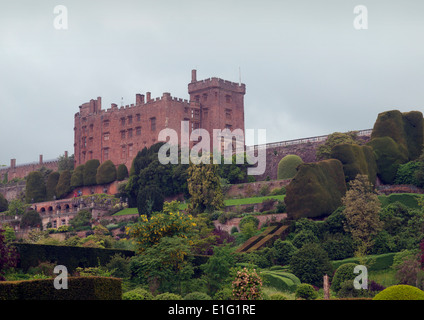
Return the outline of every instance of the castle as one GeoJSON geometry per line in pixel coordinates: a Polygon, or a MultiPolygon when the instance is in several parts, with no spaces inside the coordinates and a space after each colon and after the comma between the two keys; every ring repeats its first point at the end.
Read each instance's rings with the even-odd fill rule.
{"type": "MultiPolygon", "coordinates": [[[[103,110],[101,96],[81,105],[74,118],[74,148],[75,166],[80,165],[91,159],[98,159],[101,163],[109,159],[116,165],[125,164],[129,169],[137,152],[158,142],[158,135],[161,130],[167,128],[175,130],[178,134],[178,141],[181,141],[181,121],[188,121],[190,134],[193,130],[202,128],[208,131],[212,137],[214,129],[244,129],[244,106],[245,84],[230,82],[216,77],[198,81],[196,71],[192,69],[191,81],[188,85],[189,100],[172,97],[170,93],[165,92],[161,97],[152,98],[150,93],[136,95],[134,104],[119,107],[114,102],[109,109],[103,110]]],[[[190,142],[191,146],[196,142],[190,142]]]]}

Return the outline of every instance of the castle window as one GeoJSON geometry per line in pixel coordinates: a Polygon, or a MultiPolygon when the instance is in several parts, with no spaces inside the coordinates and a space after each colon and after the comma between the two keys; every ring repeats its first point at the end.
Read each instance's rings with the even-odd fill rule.
{"type": "Polygon", "coordinates": [[[131,138],[133,135],[133,129],[128,129],[128,138],[131,138]]]}
{"type": "Polygon", "coordinates": [[[202,111],[203,115],[203,119],[206,120],[207,120],[208,116],[208,109],[203,109],[203,113],[202,111]]]}
{"type": "Polygon", "coordinates": [[[125,131],[124,130],[120,132],[121,136],[121,139],[125,139],[125,131]]]}
{"type": "Polygon", "coordinates": [[[189,108],[188,107],[184,107],[184,111],[185,113],[189,113],[189,108]]]}
{"type": "Polygon", "coordinates": [[[155,131],[156,129],[156,118],[154,117],[152,118],[150,118],[150,123],[151,131],[155,131]]]}
{"type": "Polygon", "coordinates": [[[226,102],[226,103],[230,103],[231,101],[231,95],[227,95],[225,96],[226,102]]]}
{"type": "Polygon", "coordinates": [[[121,149],[121,159],[125,159],[126,157],[126,146],[122,146],[121,149]]]}
{"type": "Polygon", "coordinates": [[[232,118],[232,111],[230,109],[226,109],[226,119],[229,120],[232,118]]]}
{"type": "Polygon", "coordinates": [[[136,134],[137,136],[141,135],[141,127],[136,127],[136,134]]]}
{"type": "Polygon", "coordinates": [[[197,95],[195,97],[195,102],[200,102],[200,97],[201,96],[197,95]]]}
{"type": "Polygon", "coordinates": [[[140,114],[136,114],[136,121],[141,121],[141,115],[140,114]]]}
{"type": "Polygon", "coordinates": [[[88,146],[91,147],[93,146],[93,137],[90,137],[88,142],[88,146]]]}
{"type": "Polygon", "coordinates": [[[92,160],[93,158],[93,152],[91,151],[89,151],[89,160],[92,160]]]}
{"type": "Polygon", "coordinates": [[[86,137],[82,137],[82,146],[85,148],[87,145],[87,138],[86,137]]]}
{"type": "Polygon", "coordinates": [[[128,145],[128,156],[130,159],[133,155],[133,145],[131,144],[132,145],[128,145]]]}
{"type": "Polygon", "coordinates": [[[203,101],[207,101],[207,99],[208,95],[206,93],[202,95],[202,97],[203,101]]]}
{"type": "Polygon", "coordinates": [[[103,120],[103,125],[104,127],[108,127],[109,125],[109,120],[105,120],[104,122],[103,120]]]}
{"type": "Polygon", "coordinates": [[[128,124],[132,124],[133,117],[132,116],[128,116],[128,124]]]}
{"type": "Polygon", "coordinates": [[[103,151],[103,160],[108,160],[109,158],[109,148],[104,148],[103,151]]]}
{"type": "Polygon", "coordinates": [[[121,125],[124,126],[125,126],[125,118],[121,118],[121,125]]]}
{"type": "Polygon", "coordinates": [[[93,131],[93,129],[94,125],[92,124],[90,124],[89,129],[91,134],[93,131]]]}
{"type": "Polygon", "coordinates": [[[108,133],[104,133],[103,137],[104,141],[108,141],[110,137],[110,134],[108,133]]]}

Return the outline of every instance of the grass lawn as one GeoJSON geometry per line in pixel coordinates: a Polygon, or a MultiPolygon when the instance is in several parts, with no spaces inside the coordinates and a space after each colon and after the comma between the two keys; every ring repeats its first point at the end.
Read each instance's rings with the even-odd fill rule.
{"type": "Polygon", "coordinates": [[[236,199],[228,199],[224,201],[225,205],[227,206],[238,205],[253,204],[260,203],[264,200],[269,199],[284,200],[285,196],[286,195],[277,195],[273,196],[269,196],[255,197],[236,199]]]}
{"type": "MultiPolygon", "coordinates": [[[[270,196],[254,197],[238,199],[230,199],[224,200],[225,205],[228,206],[238,205],[253,204],[260,203],[264,200],[269,199],[284,200],[285,196],[286,195],[277,195],[273,196],[270,196]]],[[[126,208],[114,214],[114,216],[127,215],[132,214],[136,214],[138,213],[137,208],[126,208]]],[[[185,209],[189,206],[188,205],[187,203],[181,203],[179,207],[181,211],[185,209]]]]}

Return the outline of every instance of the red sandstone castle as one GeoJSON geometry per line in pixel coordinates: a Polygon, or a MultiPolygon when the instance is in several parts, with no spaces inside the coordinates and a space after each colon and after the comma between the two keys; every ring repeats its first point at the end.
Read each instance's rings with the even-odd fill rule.
{"type": "Polygon", "coordinates": [[[144,94],[136,94],[135,104],[118,107],[114,102],[108,110],[102,110],[101,97],[79,106],[80,111],[75,114],[74,139],[74,145],[75,167],[91,159],[98,159],[101,163],[110,159],[115,165],[125,164],[129,169],[137,152],[158,142],[158,134],[162,129],[169,128],[176,131],[181,142],[181,121],[189,121],[189,131],[200,128],[206,129],[212,137],[213,129],[216,129],[244,129],[244,104],[245,84],[231,82],[217,78],[213,78],[197,81],[196,70],[192,70],[192,79],[188,85],[189,101],[173,97],[168,93],[163,93],[162,97],[152,99],[150,91],[144,94]]]}

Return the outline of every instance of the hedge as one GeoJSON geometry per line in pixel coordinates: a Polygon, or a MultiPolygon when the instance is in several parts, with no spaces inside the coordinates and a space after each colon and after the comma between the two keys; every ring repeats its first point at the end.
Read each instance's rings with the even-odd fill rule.
{"type": "Polygon", "coordinates": [[[112,182],[116,180],[117,176],[117,171],[115,166],[111,160],[107,160],[104,162],[98,167],[96,177],[96,181],[98,185],[111,183],[112,182]]]}
{"type": "MultiPolygon", "coordinates": [[[[372,260],[372,262],[368,269],[370,271],[384,270],[392,266],[393,262],[393,257],[394,257],[396,253],[385,253],[387,254],[375,255],[368,255],[367,258],[372,260]]],[[[359,258],[351,257],[353,258],[342,259],[344,260],[338,260],[332,261],[333,269],[337,269],[340,266],[344,264],[349,263],[361,264],[359,260],[359,258]]]]}
{"type": "Polygon", "coordinates": [[[424,292],[418,288],[408,285],[395,285],[385,289],[376,295],[372,300],[424,300],[424,292]]]}
{"type": "Polygon", "coordinates": [[[303,217],[308,218],[318,218],[328,216],[342,204],[341,199],[345,194],[347,189],[342,164],[338,159],[330,159],[312,163],[308,163],[300,164],[296,175],[286,188],[286,194],[285,201],[288,215],[290,219],[298,219],[303,217]]]}
{"type": "Polygon", "coordinates": [[[270,286],[282,291],[287,291],[294,292],[297,287],[301,283],[299,278],[294,275],[294,274],[278,270],[274,270],[268,271],[266,270],[261,272],[261,275],[265,283],[270,286]]]}
{"type": "Polygon", "coordinates": [[[299,156],[295,155],[288,155],[284,157],[283,157],[278,164],[277,179],[289,179],[293,178],[296,174],[297,170],[296,170],[298,165],[302,163],[303,163],[303,161],[299,156]]]}
{"type": "Polygon", "coordinates": [[[56,289],[54,286],[54,278],[33,280],[13,281],[8,281],[0,282],[0,300],[122,300],[122,279],[105,277],[68,277],[68,289],[56,289]]]}
{"type": "Polygon", "coordinates": [[[377,175],[377,166],[375,156],[371,147],[366,145],[362,146],[354,144],[340,144],[332,148],[331,154],[331,158],[337,159],[341,161],[346,179],[347,182],[355,179],[358,174],[363,174],[368,176],[371,183],[375,184],[376,179],[377,175]]]}
{"type": "Polygon", "coordinates": [[[112,256],[116,254],[122,254],[123,256],[130,257],[134,255],[134,251],[117,249],[108,249],[84,247],[47,245],[20,243],[12,243],[17,249],[19,255],[18,268],[21,268],[25,272],[31,267],[36,267],[42,262],[50,262],[66,266],[70,273],[74,272],[77,267],[96,267],[100,264],[103,265],[109,262],[112,256]]]}
{"type": "Polygon", "coordinates": [[[382,182],[388,184],[393,183],[397,169],[399,165],[418,158],[421,154],[423,147],[424,138],[423,127],[423,114],[418,111],[414,111],[403,113],[397,110],[390,110],[379,114],[373,128],[371,139],[368,145],[372,146],[376,155],[380,178],[382,182]]]}
{"type": "Polygon", "coordinates": [[[96,159],[91,159],[86,162],[84,166],[83,177],[84,186],[89,186],[98,184],[97,183],[96,179],[97,171],[97,170],[100,165],[100,161],[96,159]]]}

